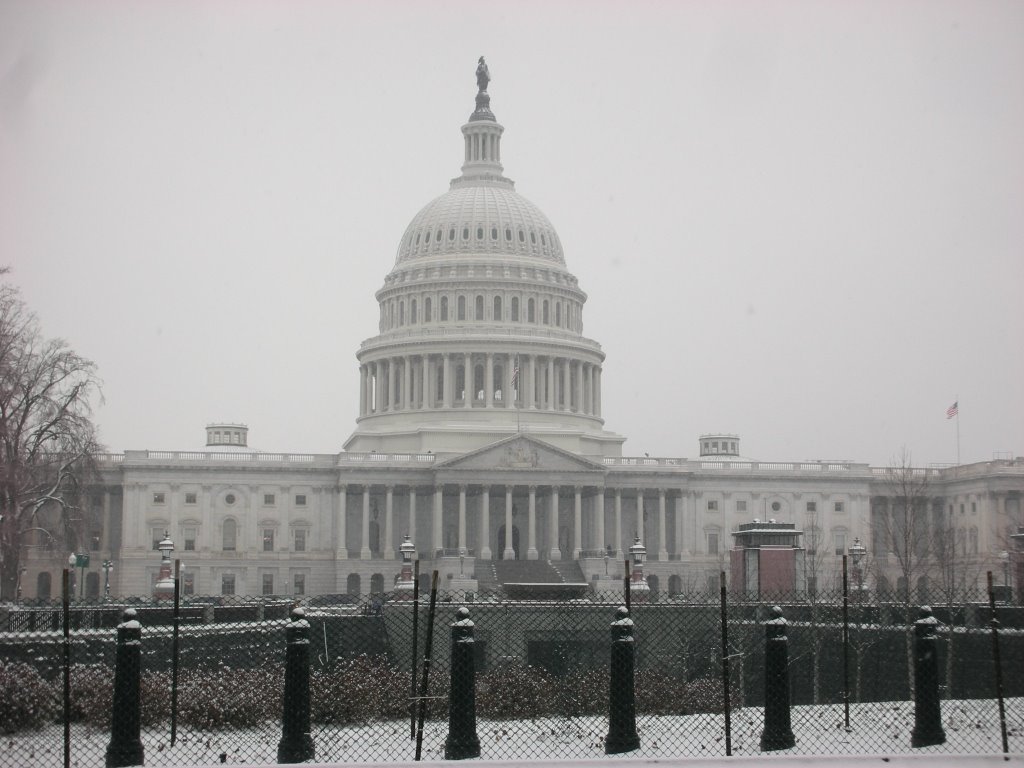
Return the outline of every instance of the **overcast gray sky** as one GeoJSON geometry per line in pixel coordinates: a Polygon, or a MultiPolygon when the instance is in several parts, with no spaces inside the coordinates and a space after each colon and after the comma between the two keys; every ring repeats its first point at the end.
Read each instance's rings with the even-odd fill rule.
{"type": "Polygon", "coordinates": [[[956,460],[956,428],[945,409],[959,397],[963,461],[1024,452],[1024,10],[1021,2],[339,2],[0,2],[0,256],[50,336],[61,336],[99,365],[106,401],[96,416],[110,449],[196,449],[210,420],[249,423],[251,444],[266,451],[335,452],[352,430],[359,405],[356,348],[378,329],[375,299],[408,221],[459,173],[463,153],[460,126],[473,110],[475,60],[483,53],[490,64],[492,108],[506,128],[502,160],[518,191],[546,212],[561,236],[569,266],[587,292],[584,332],[606,350],[603,412],[608,428],[628,437],[625,453],[694,457],[703,431],[739,432],[744,454],[766,460],[845,458],[885,465],[905,444],[918,464],[956,460]]]}

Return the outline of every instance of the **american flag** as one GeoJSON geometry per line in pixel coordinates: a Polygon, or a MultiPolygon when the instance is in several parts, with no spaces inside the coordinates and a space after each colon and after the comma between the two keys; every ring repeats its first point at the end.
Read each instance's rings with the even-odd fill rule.
{"type": "Polygon", "coordinates": [[[514,365],[512,375],[511,385],[513,388],[517,388],[519,383],[519,358],[516,354],[514,361],[514,365]]]}
{"type": "Polygon", "coordinates": [[[958,415],[958,401],[952,404],[948,409],[947,407],[946,416],[948,420],[958,415]]]}

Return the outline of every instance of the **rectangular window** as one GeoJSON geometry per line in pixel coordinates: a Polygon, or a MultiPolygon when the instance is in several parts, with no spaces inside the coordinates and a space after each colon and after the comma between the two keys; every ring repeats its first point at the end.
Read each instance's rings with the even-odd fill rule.
{"type": "Polygon", "coordinates": [[[274,584],[273,586],[274,579],[273,574],[262,574],[262,595],[270,595],[274,594],[274,584]]]}
{"type": "Polygon", "coordinates": [[[745,512],[747,509],[747,502],[744,500],[738,500],[736,503],[736,512],[745,512]]]}
{"type": "Polygon", "coordinates": [[[962,502],[959,506],[959,511],[961,515],[963,515],[965,511],[965,506],[962,502]]]}
{"type": "Polygon", "coordinates": [[[707,503],[707,511],[718,511],[718,504],[717,500],[709,500],[707,503]]]}
{"type": "Polygon", "coordinates": [[[816,512],[816,502],[810,501],[812,502],[807,502],[806,507],[806,511],[809,512],[816,512]]]}
{"type": "Polygon", "coordinates": [[[708,554],[719,554],[719,533],[707,533],[707,544],[708,554]]]}
{"type": "Polygon", "coordinates": [[[185,505],[193,505],[197,504],[197,494],[194,492],[187,492],[185,495],[185,505]]]}
{"type": "Polygon", "coordinates": [[[186,570],[182,575],[182,584],[181,593],[184,595],[193,595],[195,590],[195,585],[194,574],[186,570]]]}
{"type": "Polygon", "coordinates": [[[153,492],[153,504],[165,504],[165,492],[153,492]]]}
{"type": "Polygon", "coordinates": [[[221,595],[235,595],[235,574],[222,574],[221,595]]]}
{"type": "Polygon", "coordinates": [[[183,527],[183,551],[195,551],[196,547],[197,529],[194,527],[183,527]]]}
{"type": "Polygon", "coordinates": [[[835,502],[834,509],[835,512],[840,513],[844,512],[844,503],[840,501],[841,502],[835,502]]]}
{"type": "Polygon", "coordinates": [[[275,494],[264,494],[263,501],[263,505],[271,506],[275,504],[275,494]]]}
{"type": "Polygon", "coordinates": [[[263,546],[262,548],[264,552],[274,552],[274,536],[275,532],[274,529],[269,528],[263,530],[263,546]]]}
{"type": "Polygon", "coordinates": [[[975,515],[977,511],[976,502],[971,501],[971,513],[975,515]]]}
{"type": "Polygon", "coordinates": [[[846,533],[835,533],[835,552],[836,556],[841,556],[846,553],[846,533]]]}
{"type": "Polygon", "coordinates": [[[294,551],[298,552],[302,552],[306,551],[306,536],[307,530],[299,528],[294,531],[294,551]]]}
{"type": "Polygon", "coordinates": [[[295,498],[295,506],[305,506],[307,502],[306,501],[306,494],[297,494],[295,498]]]}
{"type": "Polygon", "coordinates": [[[305,574],[295,574],[293,579],[294,595],[299,596],[305,595],[305,574]]]}

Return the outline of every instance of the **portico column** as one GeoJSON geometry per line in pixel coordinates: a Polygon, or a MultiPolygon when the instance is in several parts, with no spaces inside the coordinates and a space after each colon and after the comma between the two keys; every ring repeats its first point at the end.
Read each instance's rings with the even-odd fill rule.
{"type": "Polygon", "coordinates": [[[485,485],[482,489],[481,508],[481,513],[480,517],[481,521],[482,542],[480,550],[480,558],[488,560],[492,559],[492,553],[489,545],[490,541],[489,507],[490,503],[489,492],[489,486],[485,485]]]}
{"type": "Polygon", "coordinates": [[[436,557],[437,551],[442,549],[443,545],[442,528],[443,500],[443,486],[435,486],[433,510],[433,548],[434,552],[431,557],[436,557]]]}
{"type": "Polygon", "coordinates": [[[431,392],[430,383],[430,369],[431,367],[429,354],[421,356],[421,371],[422,383],[420,395],[420,407],[424,409],[431,407],[431,401],[430,396],[431,392]]]}
{"type": "Polygon", "coordinates": [[[364,560],[371,559],[372,555],[369,546],[370,497],[370,485],[363,485],[363,492],[362,519],[362,530],[361,528],[362,543],[360,553],[360,558],[364,560]]]}
{"type": "Polygon", "coordinates": [[[593,414],[594,410],[593,385],[594,375],[594,365],[589,363],[585,365],[585,384],[586,400],[584,412],[588,414],[593,414]]]}
{"type": "Polygon", "coordinates": [[[384,379],[382,365],[380,361],[373,362],[374,370],[374,379],[375,391],[373,412],[378,413],[383,412],[383,401],[384,379]]]}
{"type": "Polygon", "coordinates": [[[666,546],[666,497],[664,488],[659,488],[658,492],[659,506],[659,514],[658,520],[659,528],[659,545],[658,553],[659,561],[668,561],[668,554],[666,546]]]}
{"type": "Polygon", "coordinates": [[[575,486],[574,491],[574,538],[573,559],[580,560],[582,549],[582,486],[575,486]]]}
{"type": "Polygon", "coordinates": [[[458,547],[461,555],[466,549],[466,497],[467,489],[465,485],[459,485],[459,492],[458,523],[458,547]]]}
{"type": "Polygon", "coordinates": [[[515,552],[513,546],[512,531],[513,525],[512,498],[513,486],[505,485],[505,499],[506,503],[505,516],[505,545],[503,553],[503,559],[510,560],[515,559],[515,552]]]}
{"type": "Polygon", "coordinates": [[[343,484],[339,489],[338,496],[337,517],[335,529],[336,531],[336,541],[335,545],[336,559],[342,560],[348,558],[346,539],[347,539],[347,487],[343,484]]]}
{"type": "Polygon", "coordinates": [[[606,501],[603,487],[595,498],[595,508],[594,512],[595,522],[594,528],[598,547],[607,553],[607,542],[605,536],[605,507],[606,501]]]}
{"type": "Polygon", "coordinates": [[[637,489],[635,530],[634,535],[639,536],[646,547],[646,533],[644,523],[644,500],[643,489],[637,489]]]}
{"type": "Polygon", "coordinates": [[[622,512],[622,506],[621,489],[616,487],[614,494],[615,528],[614,526],[615,544],[614,550],[616,555],[616,559],[621,561],[623,559],[621,526],[622,512]]]}
{"type": "Polygon", "coordinates": [[[384,559],[394,559],[395,555],[392,547],[393,535],[393,495],[394,487],[390,485],[386,486],[385,509],[385,524],[384,541],[382,549],[384,559]]]}
{"type": "Polygon", "coordinates": [[[454,389],[451,373],[450,353],[443,353],[443,380],[442,384],[443,400],[443,408],[452,408],[452,393],[454,389]]]}
{"type": "Polygon", "coordinates": [[[596,380],[595,383],[595,401],[594,414],[599,417],[601,416],[601,374],[602,370],[599,365],[595,371],[596,380]]]}
{"type": "Polygon", "coordinates": [[[681,494],[675,493],[673,496],[673,502],[675,526],[675,552],[680,555],[680,559],[682,559],[683,549],[683,535],[682,512],[681,494]]]}
{"type": "Polygon", "coordinates": [[[485,387],[485,408],[493,408],[494,372],[493,367],[493,353],[489,352],[486,355],[484,389],[485,387]]]}
{"type": "Polygon", "coordinates": [[[538,554],[536,546],[536,485],[530,485],[528,489],[529,494],[528,509],[528,543],[527,560],[538,560],[538,554]]]}
{"type": "Polygon", "coordinates": [[[470,353],[464,353],[464,400],[463,407],[467,408],[471,407],[475,394],[475,377],[472,368],[472,362],[470,353]]]}
{"type": "Polygon", "coordinates": [[[416,511],[417,495],[415,487],[411,487],[409,491],[408,533],[410,541],[416,546],[416,511]]]}
{"type": "Polygon", "coordinates": [[[559,490],[558,486],[552,486],[551,489],[549,503],[550,503],[549,528],[550,539],[549,556],[549,560],[560,560],[558,516],[559,496],[559,490]]]}

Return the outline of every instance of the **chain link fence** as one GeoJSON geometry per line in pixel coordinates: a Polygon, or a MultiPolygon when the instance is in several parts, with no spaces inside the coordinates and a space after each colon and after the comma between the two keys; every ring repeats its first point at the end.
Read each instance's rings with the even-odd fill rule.
{"type": "MultiPolygon", "coordinates": [[[[621,590],[573,599],[511,599],[502,591],[492,594],[437,593],[432,611],[429,593],[372,597],[322,596],[301,600],[188,597],[179,607],[147,601],[0,607],[0,766],[102,766],[111,745],[111,721],[126,716],[114,707],[118,627],[130,607],[141,627],[140,736],[146,765],[275,763],[281,749],[305,749],[286,735],[285,724],[309,733],[317,762],[385,761],[475,756],[508,760],[597,758],[611,752],[640,757],[709,757],[779,750],[802,754],[894,754],[915,752],[990,753],[1003,751],[991,610],[985,596],[971,595],[934,609],[938,637],[933,656],[944,741],[915,750],[916,623],[920,606],[867,598],[844,604],[843,593],[746,598],[724,593],[695,593],[633,601],[628,612],[620,611],[626,593],[621,590]]],[[[1024,752],[1024,607],[997,606],[1007,749],[1024,752]]]]}

